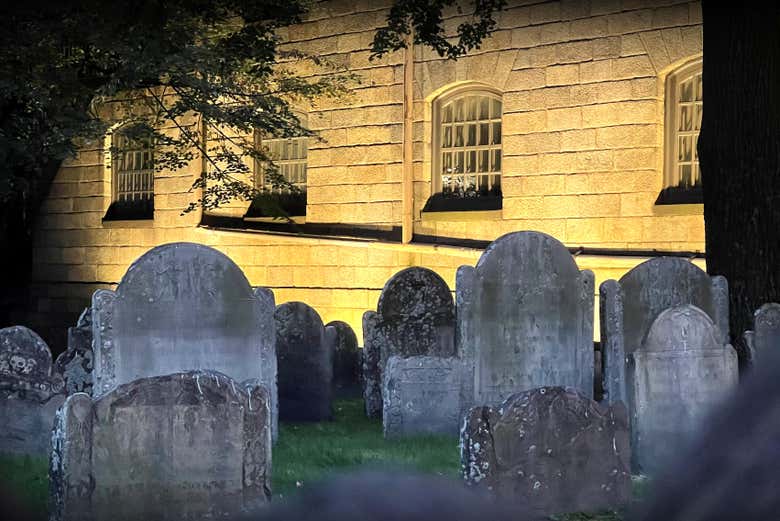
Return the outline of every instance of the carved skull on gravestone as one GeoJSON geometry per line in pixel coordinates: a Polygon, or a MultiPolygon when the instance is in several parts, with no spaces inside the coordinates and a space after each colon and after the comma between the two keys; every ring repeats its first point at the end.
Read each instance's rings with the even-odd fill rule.
{"type": "Polygon", "coordinates": [[[11,355],[10,362],[11,369],[18,374],[30,374],[36,365],[36,361],[33,359],[26,359],[22,356],[18,355],[11,355]]]}

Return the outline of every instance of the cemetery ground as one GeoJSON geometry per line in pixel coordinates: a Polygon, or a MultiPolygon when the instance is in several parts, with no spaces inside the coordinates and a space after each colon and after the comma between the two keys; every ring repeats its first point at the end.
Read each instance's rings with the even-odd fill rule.
{"type": "MultiPolygon", "coordinates": [[[[419,436],[387,441],[382,437],[382,420],[366,418],[362,399],[342,399],[334,402],[335,417],[333,422],[305,423],[280,423],[280,436],[273,450],[272,489],[275,498],[289,497],[308,485],[316,482],[335,472],[344,472],[360,467],[374,467],[383,470],[397,468],[445,476],[454,479],[459,479],[460,465],[457,437],[439,436],[419,436]]],[[[48,494],[47,460],[43,458],[0,456],[0,483],[17,501],[42,519],[46,518],[48,494]]],[[[621,517],[615,513],[606,512],[598,514],[573,514],[551,518],[560,521],[620,521],[621,517]]]]}

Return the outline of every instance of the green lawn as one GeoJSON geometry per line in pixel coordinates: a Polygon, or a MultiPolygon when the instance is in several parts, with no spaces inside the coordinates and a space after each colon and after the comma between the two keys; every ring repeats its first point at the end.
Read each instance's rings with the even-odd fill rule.
{"type": "MultiPolygon", "coordinates": [[[[380,466],[386,470],[390,466],[454,477],[459,473],[459,456],[457,437],[431,436],[410,438],[394,441],[383,440],[381,420],[368,420],[364,415],[362,399],[335,401],[335,421],[312,424],[281,423],[279,440],[273,449],[272,488],[275,497],[289,496],[330,473],[345,471],[362,466],[380,466]]],[[[0,456],[0,481],[24,505],[45,517],[48,491],[47,461],[43,459],[0,456]]],[[[573,514],[554,518],[559,521],[620,521],[620,517],[611,512],[598,515],[573,514]]]]}

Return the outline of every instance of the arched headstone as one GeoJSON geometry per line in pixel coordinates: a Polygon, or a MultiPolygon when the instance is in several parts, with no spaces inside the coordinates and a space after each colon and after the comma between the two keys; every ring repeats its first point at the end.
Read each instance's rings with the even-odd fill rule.
{"type": "Polygon", "coordinates": [[[632,418],[632,451],[635,470],[652,474],[670,464],[686,445],[694,440],[706,417],[735,389],[738,379],[737,354],[730,345],[722,343],[722,332],[704,311],[692,305],[685,305],[664,310],[652,324],[642,345],[630,355],[628,379],[632,384],[627,398],[632,418]]]}
{"type": "Polygon", "coordinates": [[[280,419],[287,421],[324,421],[333,419],[332,395],[333,358],[335,337],[333,333],[326,335],[321,319],[314,309],[302,302],[288,302],[277,306],[274,316],[276,323],[278,371],[279,409],[280,419]]]}
{"type": "Polygon", "coordinates": [[[0,329],[0,425],[0,453],[39,455],[45,455],[48,451],[50,435],[55,413],[66,397],[63,393],[64,384],[60,376],[52,373],[52,357],[48,346],[35,332],[23,326],[13,326],[0,329]]]}
{"type": "Polygon", "coordinates": [[[332,329],[335,340],[333,364],[333,386],[334,396],[351,396],[360,393],[361,355],[355,333],[347,323],[342,321],[332,321],[325,325],[326,331],[332,329]]]}
{"type": "Polygon", "coordinates": [[[711,277],[698,267],[685,259],[673,257],[658,257],[642,263],[625,274],[619,281],[609,280],[600,285],[601,342],[604,359],[604,385],[605,398],[608,402],[626,401],[626,369],[625,362],[628,356],[639,348],[651,325],[662,311],[672,307],[690,304],[702,309],[718,327],[718,340],[724,344],[729,342],[728,319],[728,289],[726,279],[720,276],[711,277]]]}
{"type": "Polygon", "coordinates": [[[85,392],[71,395],[60,410],[52,437],[51,478],[52,519],[60,521],[78,520],[201,519],[241,515],[270,501],[271,453],[271,436],[269,396],[263,385],[246,389],[225,375],[210,371],[195,371],[139,379],[119,386],[93,400],[85,392]]]}
{"type": "Polygon", "coordinates": [[[456,353],[454,339],[454,308],[452,295],[445,281],[435,271],[420,267],[409,267],[395,274],[387,281],[380,295],[376,312],[367,312],[364,316],[364,355],[367,361],[365,377],[367,413],[371,416],[380,414],[382,399],[380,393],[386,365],[391,357],[409,358],[418,356],[429,357],[454,357],[456,353]],[[372,364],[374,356],[378,357],[375,368],[372,364]]]}
{"type": "Polygon", "coordinates": [[[128,269],[115,291],[99,290],[93,294],[92,303],[94,361],[93,378],[94,382],[93,395],[99,396],[122,384],[141,378],[197,369],[220,371],[238,382],[250,384],[259,382],[269,389],[272,401],[271,410],[275,412],[276,383],[274,347],[275,343],[273,295],[267,290],[254,291],[240,268],[224,254],[207,246],[191,243],[172,243],[153,248],[133,263],[128,269]]]}
{"type": "Polygon", "coordinates": [[[496,406],[512,394],[542,386],[571,386],[589,397],[593,397],[593,321],[594,281],[591,271],[580,271],[568,250],[553,237],[539,232],[514,232],[501,237],[489,245],[473,269],[462,268],[458,270],[456,291],[459,350],[470,365],[474,377],[474,404],[496,406]]]}

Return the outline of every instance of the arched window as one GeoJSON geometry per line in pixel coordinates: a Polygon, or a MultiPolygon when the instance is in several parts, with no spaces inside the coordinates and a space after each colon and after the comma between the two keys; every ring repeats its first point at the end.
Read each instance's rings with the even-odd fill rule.
{"type": "Polygon", "coordinates": [[[702,88],[702,59],[698,58],[684,64],[667,76],[665,90],[665,139],[664,190],[659,198],[659,203],[701,203],[701,178],[697,150],[697,143],[701,126],[703,105],[702,88]]]}
{"type": "Polygon", "coordinates": [[[502,138],[502,104],[500,94],[487,90],[468,89],[455,91],[436,100],[433,113],[434,127],[433,189],[445,196],[460,197],[501,196],[502,138]]]}
{"type": "Polygon", "coordinates": [[[126,125],[125,127],[115,130],[111,136],[112,202],[105,219],[153,219],[154,205],[154,144],[152,135],[139,133],[133,125],[126,125]]]}

